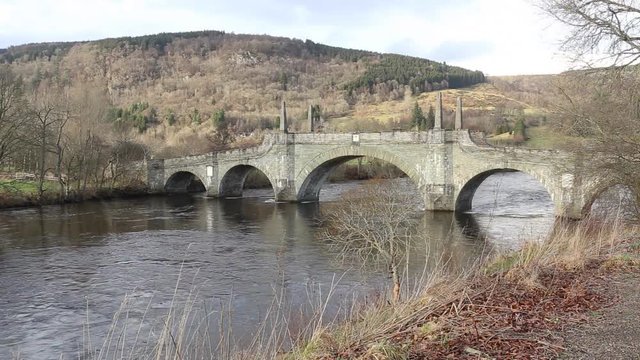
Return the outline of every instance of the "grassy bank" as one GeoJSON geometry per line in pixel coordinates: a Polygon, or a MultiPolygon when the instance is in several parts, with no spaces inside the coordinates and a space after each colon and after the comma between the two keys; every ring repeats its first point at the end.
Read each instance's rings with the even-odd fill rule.
{"type": "Polygon", "coordinates": [[[421,289],[411,294],[400,304],[393,306],[384,301],[359,309],[346,322],[322,327],[284,357],[288,359],[399,359],[448,358],[545,358],[558,356],[564,350],[553,332],[581,321],[591,312],[606,304],[610,299],[605,289],[606,281],[601,281],[609,272],[638,267],[640,263],[639,240],[633,230],[617,221],[604,222],[588,219],[578,223],[560,224],[549,238],[542,242],[530,242],[518,251],[497,256],[465,274],[452,277],[444,274],[433,278],[421,289]]]}
{"type": "Polygon", "coordinates": [[[452,275],[445,270],[446,264],[426,276],[418,286],[404,288],[401,301],[392,305],[385,296],[370,298],[364,303],[353,304],[345,318],[327,320],[325,310],[332,291],[313,301],[313,311],[302,315],[282,302],[283,294],[277,294],[270,309],[248,343],[239,344],[222,316],[219,321],[220,337],[213,340],[207,325],[210,314],[195,310],[196,296],[180,299],[181,307],[171,307],[151,342],[137,340],[130,350],[122,339],[127,326],[126,299],[121,311],[114,317],[114,325],[103,344],[98,344],[100,359],[122,358],[150,359],[358,359],[489,358],[555,358],[564,351],[561,339],[554,333],[588,319],[589,314],[610,303],[612,294],[607,292],[607,277],[613,273],[624,271],[640,272],[640,240],[635,227],[621,222],[587,219],[579,222],[559,222],[554,231],[546,240],[527,243],[520,251],[492,256],[461,274],[452,275]]]}
{"type": "Polygon", "coordinates": [[[92,200],[129,197],[147,194],[147,188],[142,184],[129,184],[112,188],[100,188],[102,189],[88,188],[82,192],[73,192],[65,196],[61,196],[59,184],[54,181],[45,181],[43,184],[44,191],[41,197],[39,194],[37,181],[23,180],[0,180],[0,208],[24,207],[76,202],[92,200]]]}

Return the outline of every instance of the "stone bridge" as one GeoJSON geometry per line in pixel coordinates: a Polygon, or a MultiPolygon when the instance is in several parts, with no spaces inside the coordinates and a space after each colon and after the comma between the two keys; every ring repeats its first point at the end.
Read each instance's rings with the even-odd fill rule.
{"type": "Polygon", "coordinates": [[[455,130],[441,129],[441,105],[437,108],[435,128],[427,131],[360,133],[287,133],[285,124],[282,131],[266,135],[262,144],[254,148],[169,159],[149,160],[147,164],[148,186],[155,192],[170,192],[189,191],[199,180],[210,197],[241,197],[245,179],[250,170],[256,169],[264,173],[271,183],[276,201],[316,201],[323,184],[334,168],[347,161],[361,157],[375,158],[393,164],[407,175],[415,184],[427,210],[459,211],[470,210],[474,193],[485,178],[497,172],[520,171],[533,176],[546,188],[554,204],[557,216],[580,218],[587,212],[598,190],[581,172],[579,155],[552,150],[533,150],[518,148],[498,148],[483,144],[478,135],[462,128],[460,101],[455,130]]]}

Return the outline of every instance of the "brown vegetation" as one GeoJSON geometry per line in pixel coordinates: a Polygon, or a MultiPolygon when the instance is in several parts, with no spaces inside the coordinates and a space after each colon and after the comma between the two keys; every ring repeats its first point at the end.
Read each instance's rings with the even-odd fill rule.
{"type": "Polygon", "coordinates": [[[638,264],[637,237],[616,222],[604,223],[592,220],[580,223],[560,225],[547,241],[530,243],[521,250],[500,256],[496,259],[461,277],[436,276],[418,293],[401,303],[391,306],[383,302],[366,307],[355,312],[350,320],[335,327],[329,326],[314,334],[310,340],[292,352],[291,359],[333,359],[348,358],[371,359],[474,358],[543,358],[556,356],[563,351],[561,338],[553,332],[585,320],[589,312],[604,306],[612,299],[607,292],[606,279],[608,273],[621,267],[610,265],[621,259],[634,259],[622,263],[638,264]]]}
{"type": "Polygon", "coordinates": [[[239,140],[259,129],[269,129],[277,124],[280,101],[286,98],[292,131],[308,131],[307,110],[309,105],[317,105],[323,124],[322,131],[375,131],[411,128],[410,120],[412,107],[416,102],[426,111],[433,103],[435,95],[430,90],[445,90],[445,125],[452,126],[455,96],[463,95],[466,115],[465,122],[468,128],[497,134],[513,126],[517,117],[523,116],[529,125],[541,122],[544,112],[544,104],[536,99],[545,93],[529,83],[544,84],[545,78],[491,79],[491,83],[461,90],[447,89],[448,83],[413,80],[414,87],[395,80],[371,79],[375,83],[369,88],[356,87],[367,76],[374,76],[376,67],[384,62],[407,64],[393,67],[398,69],[425,66],[432,77],[448,71],[451,82],[457,76],[461,79],[477,74],[460,76],[462,69],[420,59],[330,47],[310,42],[266,36],[224,34],[219,32],[196,32],[179,34],[163,34],[134,38],[109,39],[93,42],[25,45],[0,51],[0,61],[10,62],[12,71],[23,79],[28,88],[37,88],[41,82],[53,82],[77,92],[88,91],[107,105],[101,122],[115,122],[116,134],[143,144],[155,155],[162,157],[201,153],[221,147],[210,140],[216,137],[214,118],[216,113],[223,110],[230,125],[229,129],[239,140]]]}

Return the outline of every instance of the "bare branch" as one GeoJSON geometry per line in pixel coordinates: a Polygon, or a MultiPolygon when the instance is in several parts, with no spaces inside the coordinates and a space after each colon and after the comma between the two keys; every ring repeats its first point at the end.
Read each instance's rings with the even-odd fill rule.
{"type": "Polygon", "coordinates": [[[341,252],[345,258],[358,260],[363,264],[371,264],[385,267],[389,271],[393,286],[393,300],[398,301],[400,292],[400,265],[405,257],[409,245],[409,241],[416,224],[416,209],[412,207],[413,199],[407,194],[382,182],[374,180],[362,188],[346,196],[343,201],[343,205],[333,209],[328,218],[328,226],[323,237],[341,252]]]}
{"type": "Polygon", "coordinates": [[[578,0],[539,0],[540,7],[555,19],[569,27],[571,32],[562,45],[563,50],[575,54],[577,59],[589,64],[594,60],[599,62],[608,60],[610,66],[628,66],[638,62],[640,51],[640,8],[637,0],[594,0],[590,1],[578,0]]]}

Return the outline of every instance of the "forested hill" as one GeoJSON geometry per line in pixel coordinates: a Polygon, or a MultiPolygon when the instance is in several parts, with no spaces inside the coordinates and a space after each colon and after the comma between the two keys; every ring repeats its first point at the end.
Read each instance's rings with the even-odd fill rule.
{"type": "Polygon", "coordinates": [[[169,103],[180,116],[194,109],[206,112],[213,106],[222,107],[229,111],[258,114],[278,110],[275,104],[282,98],[289,99],[295,108],[298,102],[324,104],[324,111],[342,113],[355,102],[400,99],[408,92],[414,95],[433,90],[468,86],[485,81],[482,73],[419,58],[334,47],[307,41],[262,35],[239,35],[216,31],[201,31],[106,39],[97,41],[30,44],[0,50],[0,62],[10,64],[32,84],[51,77],[71,83],[92,81],[104,84],[116,106],[124,106],[143,101],[166,111],[158,100],[169,103]]]}
{"type": "Polygon", "coordinates": [[[237,134],[246,134],[257,128],[271,127],[277,120],[281,101],[286,100],[293,130],[304,130],[307,109],[311,104],[320,109],[323,120],[348,117],[356,107],[399,101],[414,101],[415,96],[427,91],[468,86],[485,81],[483,73],[420,58],[335,47],[312,42],[273,36],[232,34],[219,31],[201,31],[106,39],[94,41],[27,44],[0,50],[0,64],[5,64],[24,81],[26,87],[33,89],[44,86],[62,86],[78,93],[91,93],[93,98],[103,102],[105,117],[121,132],[130,131],[146,143],[158,142],[157,148],[169,145],[195,151],[189,131],[199,134],[207,132],[215,118],[223,113],[237,134]]]}

